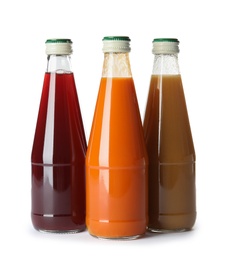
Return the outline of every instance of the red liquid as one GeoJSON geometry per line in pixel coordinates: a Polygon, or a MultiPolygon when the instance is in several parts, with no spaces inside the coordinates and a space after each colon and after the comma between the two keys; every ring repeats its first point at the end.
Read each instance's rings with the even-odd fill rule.
{"type": "Polygon", "coordinates": [[[79,231],[85,229],[85,156],[87,147],[78,99],[73,74],[64,74],[46,73],[45,76],[37,123],[32,152],[32,221],[35,228],[41,230],[61,232],[68,231],[79,231]]]}

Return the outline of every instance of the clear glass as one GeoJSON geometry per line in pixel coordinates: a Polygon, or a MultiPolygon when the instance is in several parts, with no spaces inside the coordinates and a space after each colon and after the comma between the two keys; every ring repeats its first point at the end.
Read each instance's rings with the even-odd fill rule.
{"type": "Polygon", "coordinates": [[[103,71],[90,135],[86,160],[86,222],[89,233],[93,236],[104,239],[115,239],[122,240],[135,239],[141,236],[146,232],[147,210],[147,157],[140,114],[133,80],[132,77],[128,53],[105,53],[103,67],[103,71]]]}
{"type": "Polygon", "coordinates": [[[103,68],[102,72],[102,76],[103,78],[107,77],[111,78],[116,77],[132,77],[131,69],[130,65],[129,54],[127,53],[105,53],[104,56],[103,68]]]}
{"type": "Polygon", "coordinates": [[[69,55],[48,55],[47,60],[47,72],[52,73],[72,73],[71,58],[71,56],[69,55]]]}
{"type": "Polygon", "coordinates": [[[155,55],[154,60],[153,72],[151,79],[145,115],[143,127],[149,160],[148,189],[148,203],[149,219],[147,227],[149,231],[160,232],[184,231],[192,228],[195,222],[196,216],[195,172],[195,153],[185,99],[181,77],[179,69],[177,54],[163,54],[159,55],[155,55]]]}
{"type": "Polygon", "coordinates": [[[154,58],[153,73],[151,74],[156,75],[179,75],[180,73],[178,59],[178,55],[176,54],[161,54],[157,55],[157,53],[154,58]]]}

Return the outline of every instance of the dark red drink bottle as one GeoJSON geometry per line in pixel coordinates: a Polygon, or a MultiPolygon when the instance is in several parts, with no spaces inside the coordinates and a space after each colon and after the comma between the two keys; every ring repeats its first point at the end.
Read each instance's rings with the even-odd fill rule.
{"type": "Polygon", "coordinates": [[[68,39],[51,39],[46,41],[47,69],[45,75],[37,122],[31,158],[32,170],[32,208],[31,217],[34,228],[40,231],[55,232],[59,233],[64,232],[78,232],[85,229],[85,157],[87,146],[78,98],[73,73],[71,68],[70,57],[72,53],[72,42],[68,39]]]}

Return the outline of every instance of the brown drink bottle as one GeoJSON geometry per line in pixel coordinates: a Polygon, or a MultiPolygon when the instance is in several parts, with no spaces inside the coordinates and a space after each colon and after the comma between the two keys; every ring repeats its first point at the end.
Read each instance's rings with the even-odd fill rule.
{"type": "Polygon", "coordinates": [[[154,62],[144,121],[144,131],[149,160],[148,193],[149,212],[148,231],[159,232],[182,231],[191,229],[195,222],[196,214],[195,165],[196,158],[187,110],[183,87],[178,63],[179,43],[178,39],[161,38],[163,39],[154,39],[153,46],[154,62]]]}

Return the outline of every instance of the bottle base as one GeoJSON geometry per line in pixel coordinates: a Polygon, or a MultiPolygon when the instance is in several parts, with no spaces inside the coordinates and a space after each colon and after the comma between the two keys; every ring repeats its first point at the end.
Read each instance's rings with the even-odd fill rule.
{"type": "Polygon", "coordinates": [[[63,234],[78,233],[83,231],[87,228],[85,224],[77,224],[73,221],[73,217],[71,215],[63,216],[49,216],[34,214],[32,214],[32,223],[34,228],[38,231],[44,233],[54,233],[63,234]]]}
{"type": "Polygon", "coordinates": [[[122,237],[107,237],[97,236],[90,234],[91,236],[100,240],[109,240],[122,241],[126,241],[135,240],[143,236],[143,234],[141,235],[128,236],[122,237]]]}
{"type": "Polygon", "coordinates": [[[172,229],[163,229],[151,228],[147,228],[147,231],[151,233],[160,233],[158,234],[164,233],[162,234],[169,233],[177,233],[186,232],[191,230],[190,228],[186,228],[172,229]]]}
{"type": "Polygon", "coordinates": [[[39,229],[35,228],[36,230],[42,233],[46,233],[46,234],[50,233],[55,234],[73,234],[81,232],[82,232],[86,229],[82,229],[68,230],[49,230],[39,229]]]}
{"type": "Polygon", "coordinates": [[[177,214],[150,214],[149,218],[149,222],[147,226],[147,230],[148,232],[159,233],[170,233],[183,232],[191,230],[193,228],[196,218],[196,212],[191,212],[193,213],[187,213],[181,214],[183,213],[177,214]]]}
{"type": "Polygon", "coordinates": [[[117,220],[119,221],[100,220],[96,220],[88,218],[86,219],[87,229],[90,235],[96,238],[106,240],[134,240],[145,235],[146,231],[146,219],[142,220],[124,221],[117,220]]]}

